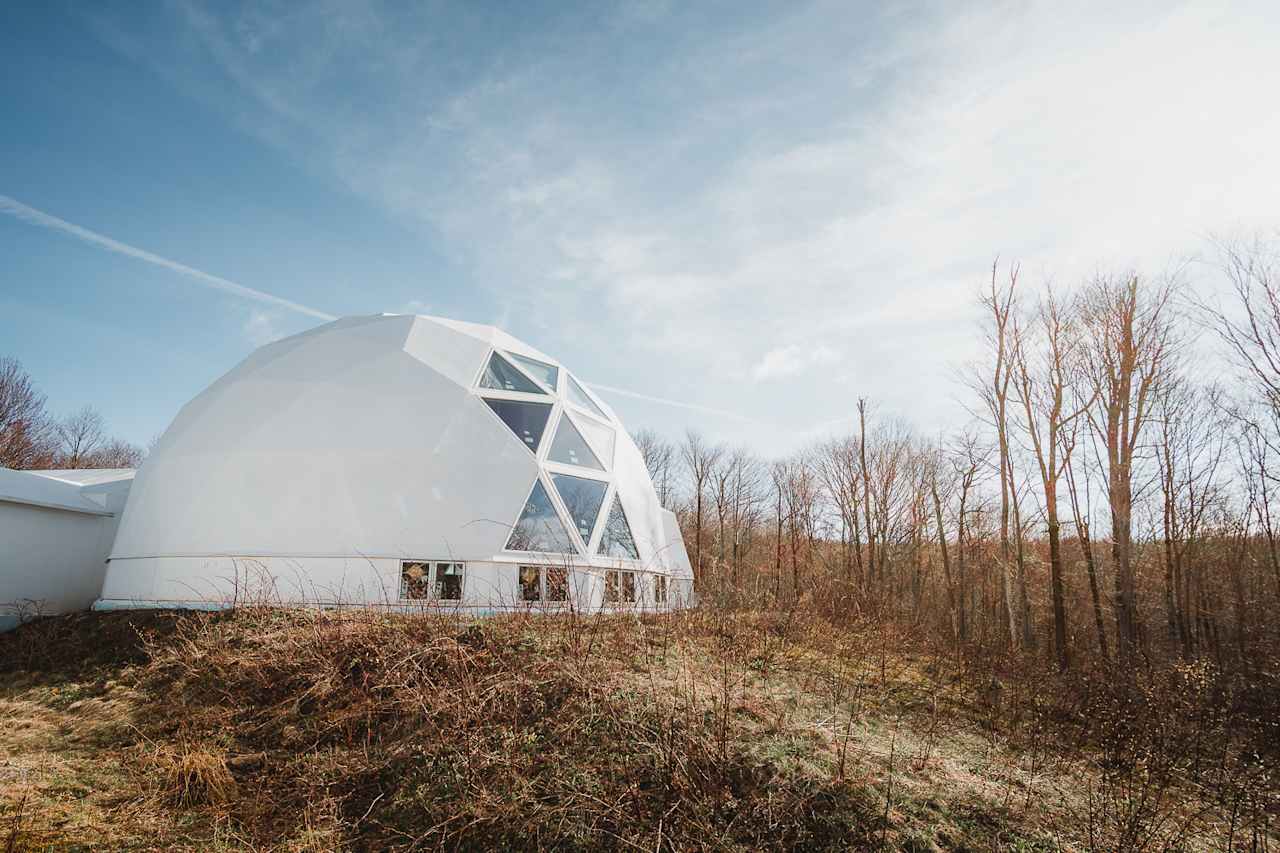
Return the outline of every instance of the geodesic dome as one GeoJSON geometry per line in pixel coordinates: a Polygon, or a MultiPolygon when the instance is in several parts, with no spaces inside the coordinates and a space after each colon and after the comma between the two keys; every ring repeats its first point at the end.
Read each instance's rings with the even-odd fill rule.
{"type": "Polygon", "coordinates": [[[110,558],[100,607],[233,602],[259,596],[282,602],[389,604],[442,598],[458,606],[503,607],[534,601],[582,606],[670,606],[689,599],[692,571],[673,515],[660,506],[640,453],[612,410],[558,362],[494,327],[424,316],[381,315],[346,318],[260,348],[184,407],[160,440],[135,480],[110,558]]]}

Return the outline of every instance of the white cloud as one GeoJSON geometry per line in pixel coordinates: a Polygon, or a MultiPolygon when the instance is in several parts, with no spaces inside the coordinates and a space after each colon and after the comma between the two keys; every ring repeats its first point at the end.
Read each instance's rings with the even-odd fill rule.
{"type": "Polygon", "coordinates": [[[242,331],[246,338],[253,346],[258,347],[277,340],[283,336],[276,326],[272,318],[265,312],[253,309],[243,325],[242,331]]]}
{"type": "Polygon", "coordinates": [[[837,362],[840,357],[836,351],[823,344],[814,345],[794,344],[769,350],[752,369],[752,376],[758,380],[778,379],[797,375],[811,368],[827,365],[837,362]]]}
{"type": "MultiPolygon", "coordinates": [[[[501,295],[499,317],[540,329],[545,349],[573,346],[594,356],[593,376],[665,399],[675,397],[776,422],[769,441],[843,414],[816,372],[838,349],[855,391],[918,420],[937,419],[950,390],[949,365],[974,352],[973,298],[995,254],[1022,261],[1030,285],[1040,270],[1067,284],[1101,265],[1163,265],[1214,231],[1275,221],[1274,187],[1280,186],[1280,112],[1266,107],[1279,89],[1280,7],[1270,1],[939,6],[911,9],[816,0],[718,26],[691,6],[632,5],[613,28],[562,29],[488,41],[466,55],[447,55],[422,21],[388,21],[369,11],[340,22],[327,2],[274,16],[260,9],[237,30],[195,5],[185,6],[191,33],[241,93],[211,93],[206,83],[189,85],[261,136],[411,223],[432,230],[501,295]],[[691,33],[687,39],[659,38],[629,64],[618,26],[691,33]],[[344,97],[333,82],[355,72],[380,98],[344,97]],[[766,401],[744,395],[752,381],[782,379],[766,401]],[[829,351],[794,341],[834,341],[829,351]]],[[[156,59],[171,80],[194,76],[191,55],[156,59]]]]}

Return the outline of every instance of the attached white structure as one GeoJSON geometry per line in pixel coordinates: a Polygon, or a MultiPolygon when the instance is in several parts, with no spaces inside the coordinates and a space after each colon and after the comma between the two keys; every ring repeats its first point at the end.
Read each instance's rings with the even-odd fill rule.
{"type": "Polygon", "coordinates": [[[640,453],[613,412],[556,360],[493,327],[410,314],[349,317],[263,347],[186,405],[162,437],[136,479],[110,558],[99,607],[216,606],[251,601],[337,605],[444,606],[486,611],[535,606],[585,609],[678,607],[692,597],[692,570],[673,515],[660,506],[640,453]]]}
{"type": "Polygon", "coordinates": [[[107,560],[134,473],[131,469],[47,471],[18,471],[0,468],[0,632],[16,626],[23,618],[87,609],[101,593],[107,560]]]}

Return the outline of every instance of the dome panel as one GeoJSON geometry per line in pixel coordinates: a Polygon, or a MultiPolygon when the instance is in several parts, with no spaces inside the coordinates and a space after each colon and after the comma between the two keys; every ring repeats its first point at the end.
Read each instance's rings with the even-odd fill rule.
{"type": "Polygon", "coordinates": [[[485,398],[485,402],[510,429],[513,434],[532,452],[536,454],[552,408],[549,404],[500,399],[485,398]]]}
{"type": "Polygon", "coordinates": [[[552,475],[553,483],[570,517],[584,543],[590,543],[592,536],[608,487],[606,482],[560,473],[552,475]]]}
{"type": "Polygon", "coordinates": [[[576,550],[540,478],[534,484],[506,545],[507,550],[534,552],[575,554],[576,550]]]}
{"type": "Polygon", "coordinates": [[[571,374],[568,378],[567,395],[570,401],[605,420],[609,420],[607,416],[571,374]]]}
{"type": "Polygon", "coordinates": [[[550,461],[603,471],[604,467],[591,449],[566,412],[560,418],[548,456],[550,461]]]}
{"type": "Polygon", "coordinates": [[[638,560],[640,555],[620,500],[615,495],[596,553],[605,556],[638,560]]]}
{"type": "Polygon", "coordinates": [[[509,353],[510,358],[553,393],[557,390],[558,368],[554,365],[514,353],[509,353]]]}
{"type": "Polygon", "coordinates": [[[575,424],[588,441],[596,450],[598,456],[606,468],[612,468],[615,440],[615,430],[611,427],[601,423],[587,416],[574,417],[575,424]]]}
{"type": "Polygon", "coordinates": [[[540,387],[508,362],[499,353],[494,352],[491,356],[479,383],[480,387],[490,389],[544,395],[546,394],[540,387]]]}

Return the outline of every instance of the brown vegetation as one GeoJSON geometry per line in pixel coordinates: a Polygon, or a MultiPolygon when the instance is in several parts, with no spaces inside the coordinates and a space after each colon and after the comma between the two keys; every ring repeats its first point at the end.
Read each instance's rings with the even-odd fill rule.
{"type": "Polygon", "coordinates": [[[1276,684],[1246,683],[1202,663],[1109,683],[960,653],[868,620],[837,622],[816,613],[741,614],[706,610],[656,617],[516,616],[471,623],[447,616],[387,615],[371,611],[301,612],[250,608],[227,614],[88,614],[39,620],[0,640],[1,825],[18,849],[359,849],[1006,849],[1265,849],[1274,844],[1276,684]]]}

